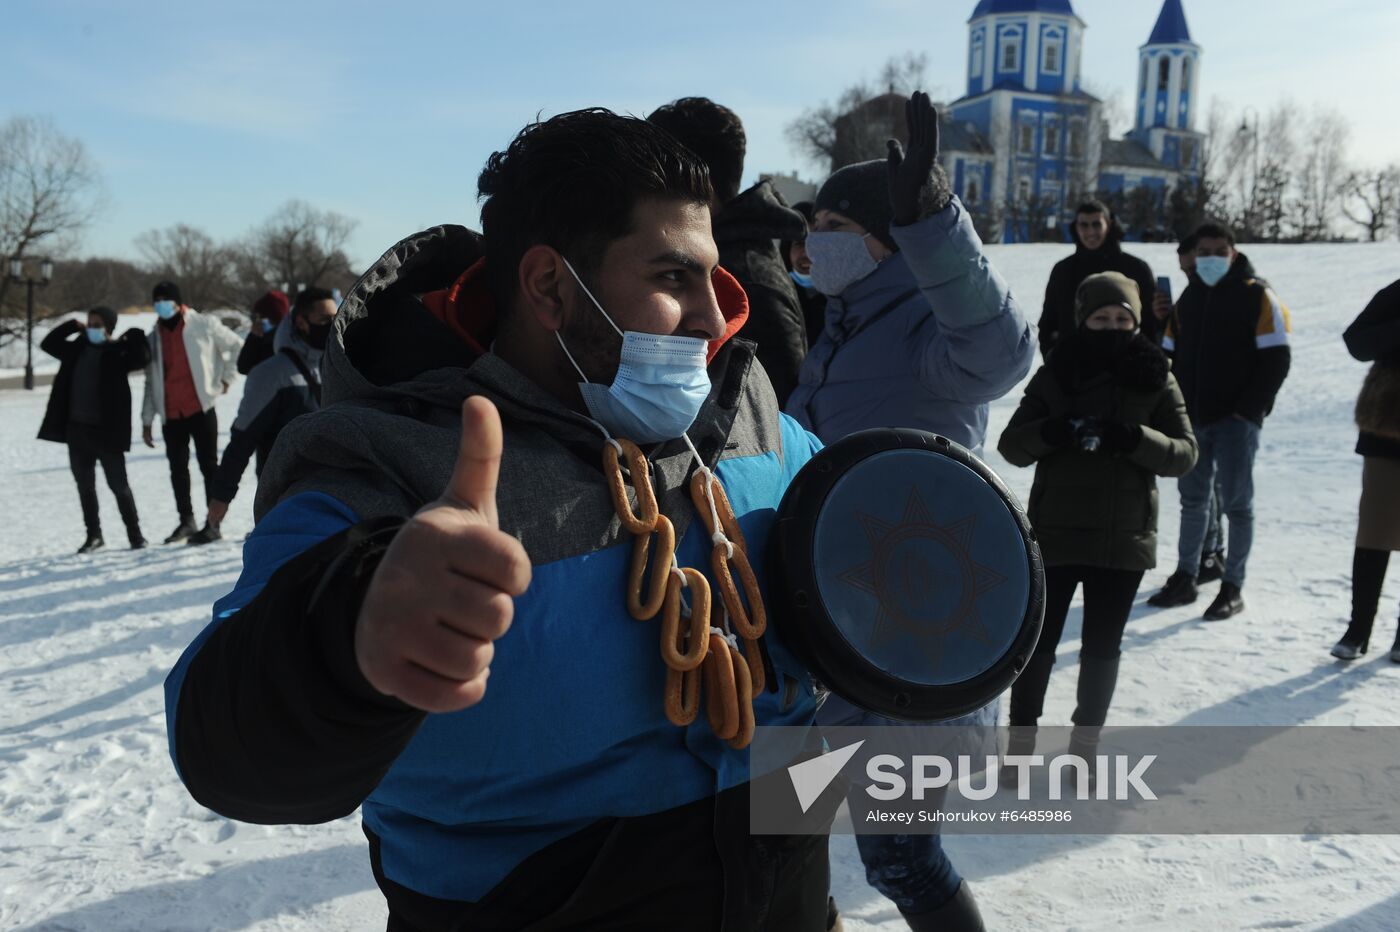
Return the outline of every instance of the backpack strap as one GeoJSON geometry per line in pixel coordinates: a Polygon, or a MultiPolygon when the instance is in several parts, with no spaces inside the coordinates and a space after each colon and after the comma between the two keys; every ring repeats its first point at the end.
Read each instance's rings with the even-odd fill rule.
{"type": "Polygon", "coordinates": [[[301,356],[289,347],[284,347],[279,353],[288,357],[306,380],[310,391],[318,406],[321,404],[321,385],[319,381],[312,373],[301,356]]]}

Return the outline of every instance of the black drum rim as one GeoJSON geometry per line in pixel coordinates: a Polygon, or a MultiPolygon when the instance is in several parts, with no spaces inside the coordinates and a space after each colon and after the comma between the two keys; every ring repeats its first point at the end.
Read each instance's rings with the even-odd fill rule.
{"type": "Polygon", "coordinates": [[[773,620],[784,641],[820,682],[856,706],[888,718],[913,722],[937,722],[963,716],[982,708],[1008,689],[1029,661],[1039,639],[1044,617],[1045,583],[1041,552],[1023,506],[994,471],[966,448],[940,435],[909,428],[879,428],[853,433],[819,452],[805,465],[784,496],[778,512],[769,553],[775,612],[773,620]],[[980,673],[954,684],[922,684],[900,679],[850,650],[837,626],[821,607],[815,557],[815,529],[819,515],[840,478],[863,461],[880,453],[925,450],[940,453],[976,473],[1000,497],[1018,530],[1030,575],[1025,614],[1010,646],[980,673]]]}

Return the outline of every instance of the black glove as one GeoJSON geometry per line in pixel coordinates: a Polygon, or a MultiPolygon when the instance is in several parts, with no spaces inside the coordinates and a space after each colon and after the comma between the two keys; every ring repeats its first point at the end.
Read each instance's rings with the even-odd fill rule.
{"type": "Polygon", "coordinates": [[[910,136],[907,155],[897,140],[889,139],[887,165],[889,194],[892,211],[892,226],[907,226],[946,207],[950,196],[945,174],[936,166],[939,143],[938,115],[926,93],[917,90],[906,104],[906,120],[910,136]]]}
{"type": "Polygon", "coordinates": [[[1115,420],[1103,422],[1100,426],[1100,433],[1102,437],[1102,448],[1103,452],[1131,453],[1142,440],[1143,432],[1140,424],[1115,420]]]}
{"type": "Polygon", "coordinates": [[[1044,443],[1053,448],[1057,448],[1067,445],[1074,437],[1074,428],[1070,419],[1066,416],[1061,415],[1047,418],[1042,423],[1040,431],[1041,438],[1044,443]]]}
{"type": "Polygon", "coordinates": [[[57,326],[55,330],[68,334],[80,333],[86,329],[86,322],[75,319],[70,319],[57,326]]]}

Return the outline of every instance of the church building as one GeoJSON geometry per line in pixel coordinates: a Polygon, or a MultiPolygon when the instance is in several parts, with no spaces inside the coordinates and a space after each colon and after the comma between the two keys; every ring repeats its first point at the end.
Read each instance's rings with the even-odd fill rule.
{"type": "Polygon", "coordinates": [[[1098,99],[1081,88],[1080,72],[1086,27],[1067,0],[979,0],[968,23],[967,94],[947,106],[941,137],[941,159],[957,194],[982,220],[983,230],[998,231],[1007,243],[1059,237],[1079,201],[1097,194],[1125,194],[1144,187],[1164,198],[1179,183],[1196,178],[1204,136],[1195,130],[1202,49],[1191,40],[1181,0],[1166,0],[1146,43],[1140,47],[1132,132],[1122,139],[1109,139],[1098,99]]]}

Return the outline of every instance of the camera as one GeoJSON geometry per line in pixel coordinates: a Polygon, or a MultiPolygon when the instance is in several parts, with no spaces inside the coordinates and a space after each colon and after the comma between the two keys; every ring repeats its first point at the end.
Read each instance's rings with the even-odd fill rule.
{"type": "Polygon", "coordinates": [[[1096,452],[1101,448],[1103,439],[1102,426],[1098,418],[1089,417],[1070,420],[1073,431],[1073,442],[1078,449],[1084,452],[1096,452]]]}

